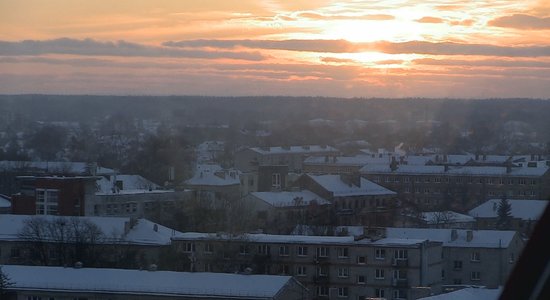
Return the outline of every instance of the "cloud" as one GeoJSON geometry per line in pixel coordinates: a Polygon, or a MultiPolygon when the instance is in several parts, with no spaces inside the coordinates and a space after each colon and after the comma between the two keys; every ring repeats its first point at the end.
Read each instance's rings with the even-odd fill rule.
{"type": "Polygon", "coordinates": [[[397,43],[387,42],[378,42],[374,43],[374,47],[380,51],[391,54],[415,54],[446,55],[467,55],[490,56],[517,57],[535,57],[550,56],[550,46],[520,46],[514,47],[483,44],[467,44],[447,42],[441,42],[437,43],[422,41],[412,41],[408,42],[397,43]]]}
{"type": "Polygon", "coordinates": [[[90,39],[79,40],[77,39],[61,38],[52,40],[28,40],[16,42],[0,41],[0,55],[8,56],[31,55],[54,54],[64,54],[94,56],[150,57],[180,57],[191,58],[212,59],[225,58],[243,60],[258,61],[266,58],[258,52],[241,52],[219,51],[176,49],[171,48],[145,45],[123,41],[111,42],[102,42],[90,39]]]}
{"type": "Polygon", "coordinates": [[[319,52],[338,53],[343,53],[356,52],[356,48],[355,44],[344,40],[300,40],[296,39],[288,40],[207,40],[201,39],[199,40],[191,40],[175,42],[171,41],[163,43],[164,46],[173,47],[209,47],[229,49],[239,47],[266,49],[297,51],[319,52]]]}
{"type": "Polygon", "coordinates": [[[521,68],[550,68],[550,61],[530,60],[504,60],[496,59],[474,60],[463,60],[443,59],[424,58],[422,59],[416,59],[411,62],[417,65],[426,65],[449,66],[472,66],[483,67],[487,66],[494,67],[521,68]]]}
{"type": "Polygon", "coordinates": [[[354,63],[355,61],[356,60],[343,58],[329,57],[322,57],[319,59],[323,62],[328,63],[354,63]]]}
{"type": "Polygon", "coordinates": [[[513,14],[515,15],[501,17],[491,20],[488,24],[492,26],[513,28],[520,29],[550,29],[550,17],[545,17],[543,18],[530,15],[522,14],[513,14]]]}
{"type": "Polygon", "coordinates": [[[444,20],[440,18],[436,17],[435,17],[426,16],[419,19],[415,20],[416,22],[423,23],[444,23],[444,20]]]}
{"type": "Polygon", "coordinates": [[[362,20],[381,21],[392,20],[396,18],[392,15],[382,14],[377,14],[355,15],[340,15],[342,14],[334,15],[327,15],[311,12],[305,12],[298,14],[298,17],[310,19],[315,20],[362,20]]]}
{"type": "Polygon", "coordinates": [[[474,24],[476,22],[472,19],[463,19],[465,20],[455,21],[450,21],[449,24],[455,26],[470,26],[474,24]]]}

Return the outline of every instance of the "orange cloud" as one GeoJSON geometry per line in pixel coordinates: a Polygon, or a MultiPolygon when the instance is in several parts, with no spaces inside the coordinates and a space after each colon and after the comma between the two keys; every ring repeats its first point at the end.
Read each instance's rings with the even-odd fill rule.
{"type": "Polygon", "coordinates": [[[416,22],[423,23],[444,23],[444,20],[442,18],[426,16],[416,20],[416,22]]]}
{"type": "Polygon", "coordinates": [[[492,26],[502,27],[506,27],[525,30],[530,29],[542,30],[546,29],[550,29],[550,17],[543,18],[530,15],[520,14],[515,14],[513,15],[500,17],[490,21],[488,24],[492,26]]]}

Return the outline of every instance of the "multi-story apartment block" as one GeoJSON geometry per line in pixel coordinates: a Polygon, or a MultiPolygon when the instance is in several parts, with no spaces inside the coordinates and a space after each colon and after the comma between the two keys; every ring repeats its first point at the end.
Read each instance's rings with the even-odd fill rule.
{"type": "Polygon", "coordinates": [[[386,234],[388,238],[407,239],[417,239],[428,238],[432,241],[438,241],[443,243],[443,249],[442,253],[443,267],[441,271],[441,279],[444,285],[453,286],[469,285],[484,286],[493,288],[504,285],[516,262],[525,244],[519,233],[515,231],[477,230],[442,229],[408,228],[386,228],[386,234]]]}
{"type": "Polygon", "coordinates": [[[320,175],[304,174],[297,180],[296,184],[301,188],[309,190],[331,202],[336,213],[338,225],[390,226],[396,206],[396,193],[380,185],[361,177],[359,174],[332,174],[320,175]]]}
{"type": "Polygon", "coordinates": [[[301,173],[303,170],[303,162],[305,158],[312,156],[331,156],[338,155],[339,151],[331,146],[321,145],[308,145],[304,146],[293,146],[271,147],[259,147],[247,148],[235,154],[235,164],[236,168],[244,172],[249,172],[256,171],[258,166],[272,165],[284,165],[288,166],[289,172],[301,173]]]}
{"type": "Polygon", "coordinates": [[[442,243],[429,241],[425,239],[390,239],[379,236],[377,238],[344,236],[300,236],[257,234],[232,235],[226,234],[184,233],[173,237],[173,245],[179,253],[187,255],[192,262],[193,271],[222,272],[244,272],[264,274],[292,275],[308,288],[315,299],[365,299],[374,297],[392,299],[414,299],[441,291],[442,243]]]}
{"type": "Polygon", "coordinates": [[[218,165],[203,164],[197,166],[194,176],[184,182],[183,187],[193,191],[193,197],[206,203],[207,202],[216,205],[223,204],[224,201],[229,201],[241,198],[240,185],[240,171],[233,169],[224,169],[218,165]]]}
{"type": "Polygon", "coordinates": [[[478,205],[487,199],[505,196],[509,199],[550,199],[550,161],[534,161],[519,165],[497,166],[459,166],[437,165],[401,165],[394,161],[388,165],[367,165],[361,169],[362,175],[371,180],[389,189],[397,192],[400,199],[416,206],[423,210],[435,210],[441,208],[451,209],[464,212],[478,205]]]}

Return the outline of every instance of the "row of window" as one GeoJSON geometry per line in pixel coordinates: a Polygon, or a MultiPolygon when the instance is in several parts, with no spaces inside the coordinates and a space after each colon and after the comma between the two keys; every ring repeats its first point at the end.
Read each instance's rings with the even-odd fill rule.
{"type": "MultiPolygon", "coordinates": [[[[512,185],[516,184],[523,185],[538,185],[538,179],[519,178],[515,179],[514,178],[472,177],[457,177],[453,178],[447,177],[419,177],[421,176],[413,177],[394,177],[386,176],[384,178],[384,182],[389,183],[393,182],[398,183],[402,182],[405,183],[410,183],[414,181],[416,183],[448,183],[453,182],[459,184],[465,183],[472,184],[482,184],[486,183],[492,185],[512,185]]],[[[381,182],[381,176],[375,176],[373,180],[375,182],[381,182]]]]}
{"type": "MultiPolygon", "coordinates": [[[[331,289],[335,290],[339,298],[345,298],[349,297],[349,287],[343,287],[331,288],[327,286],[317,286],[317,296],[324,297],[328,297],[331,289]]],[[[393,291],[393,299],[407,299],[407,295],[406,290],[397,289],[393,291]]],[[[376,298],[384,298],[385,300],[386,294],[386,290],[382,288],[375,288],[372,296],[376,298]]],[[[362,296],[358,299],[366,299],[371,298],[368,296],[362,296]]]]}
{"type": "MultiPolygon", "coordinates": [[[[328,258],[330,253],[330,247],[316,247],[315,255],[319,258],[328,258]]],[[[403,260],[408,259],[408,250],[404,249],[398,249],[394,251],[394,259],[403,260]]],[[[340,247],[336,248],[337,258],[349,258],[349,248],[345,247],[340,247]]],[[[187,253],[196,252],[196,247],[194,242],[184,242],[182,251],[187,253]]],[[[309,256],[309,246],[296,246],[296,256],[309,256]]],[[[257,253],[260,254],[267,255],[271,253],[271,246],[263,244],[257,246],[257,253]]],[[[280,245],[278,252],[279,256],[290,256],[290,245],[280,245]]],[[[375,251],[375,260],[384,260],[386,257],[386,249],[376,248],[375,251]]],[[[249,255],[251,252],[251,247],[248,245],[239,245],[239,255],[249,255]]],[[[204,243],[204,253],[209,254],[214,253],[214,245],[211,243],[204,243]]],[[[366,263],[366,256],[357,256],[357,263],[362,264],[366,263]]]]}

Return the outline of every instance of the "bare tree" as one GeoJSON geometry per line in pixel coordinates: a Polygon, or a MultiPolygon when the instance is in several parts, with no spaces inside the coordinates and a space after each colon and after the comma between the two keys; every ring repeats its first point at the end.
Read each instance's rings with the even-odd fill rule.
{"type": "MultiPolygon", "coordinates": [[[[0,296],[2,295],[6,295],[8,293],[7,289],[15,284],[15,283],[11,281],[11,279],[8,275],[4,273],[1,266],[0,267],[0,296]]],[[[0,297],[0,298],[4,299],[3,298],[3,297],[0,297]]]]}

